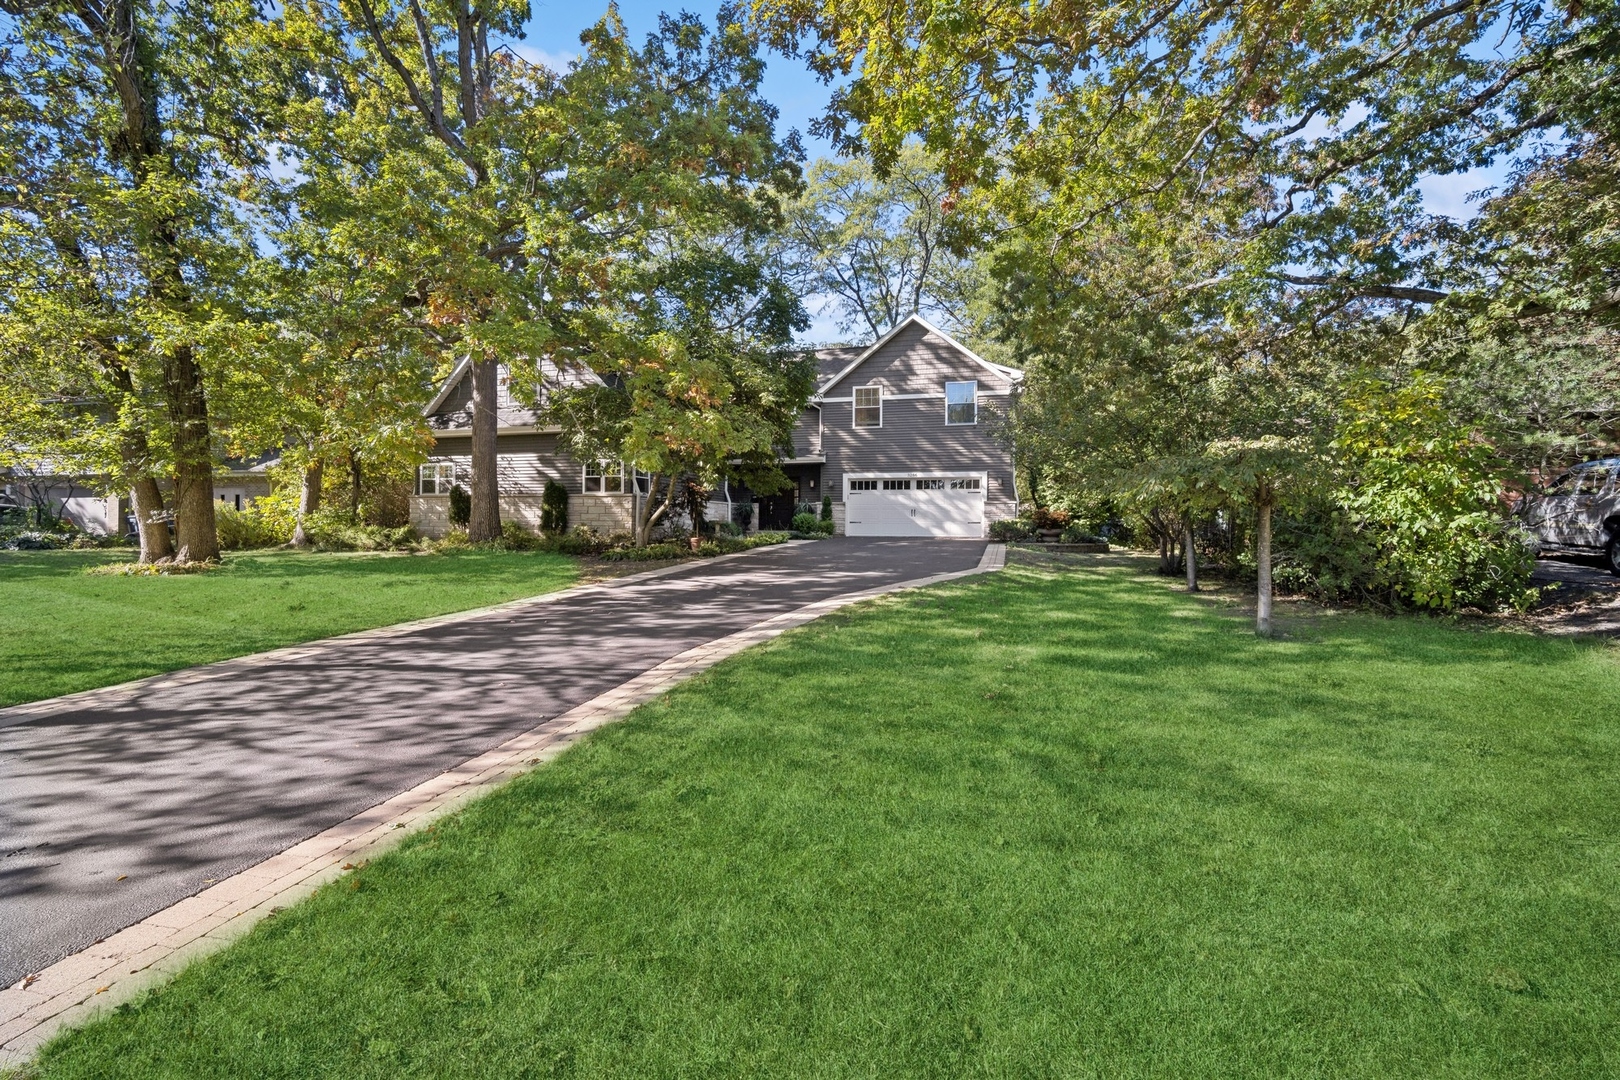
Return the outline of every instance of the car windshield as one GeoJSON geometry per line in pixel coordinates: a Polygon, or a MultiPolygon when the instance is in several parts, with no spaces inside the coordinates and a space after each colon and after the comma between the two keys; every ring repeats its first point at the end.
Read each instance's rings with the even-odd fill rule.
{"type": "Polygon", "coordinates": [[[1564,475],[1547,488],[1546,492],[1547,496],[1566,496],[1575,494],[1580,489],[1582,474],[1578,472],[1572,472],[1564,475]]]}

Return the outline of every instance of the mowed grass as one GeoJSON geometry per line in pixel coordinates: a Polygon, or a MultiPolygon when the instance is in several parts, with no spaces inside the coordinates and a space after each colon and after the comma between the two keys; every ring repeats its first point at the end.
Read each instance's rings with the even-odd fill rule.
{"type": "Polygon", "coordinates": [[[1355,616],[1330,617],[1284,641],[1256,641],[1244,622],[1120,571],[1008,572],[866,604],[731,660],[273,919],[153,994],[51,1044],[36,1067],[41,1077],[1598,1077],[1620,1072],[1620,674],[1608,646],[1355,616]]]}
{"type": "Polygon", "coordinates": [[[576,563],[559,555],[478,551],[444,555],[408,556],[276,552],[228,555],[221,569],[204,574],[167,577],[91,576],[88,567],[129,560],[128,551],[0,552],[0,706],[35,700],[305,641],[547,592],[575,583],[576,563]]]}

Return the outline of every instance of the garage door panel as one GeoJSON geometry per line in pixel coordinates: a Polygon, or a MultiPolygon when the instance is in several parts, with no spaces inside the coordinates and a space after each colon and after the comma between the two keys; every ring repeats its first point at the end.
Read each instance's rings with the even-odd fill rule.
{"type": "Polygon", "coordinates": [[[846,533],[853,536],[982,537],[985,501],[982,478],[969,476],[961,477],[870,478],[852,474],[850,490],[846,492],[846,533]],[[876,490],[861,490],[857,485],[863,480],[872,483],[876,490]]]}

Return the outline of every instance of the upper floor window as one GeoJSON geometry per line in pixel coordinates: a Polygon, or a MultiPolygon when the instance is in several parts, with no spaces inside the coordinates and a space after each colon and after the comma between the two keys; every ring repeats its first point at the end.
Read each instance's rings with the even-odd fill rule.
{"type": "Polygon", "coordinates": [[[618,494],[625,492],[625,478],[622,464],[617,462],[595,462],[584,465],[582,489],[585,494],[618,494]]]}
{"type": "Polygon", "coordinates": [[[853,424],[857,428],[882,426],[882,387],[874,385],[855,388],[853,400],[854,409],[853,424]]]}
{"type": "Polygon", "coordinates": [[[976,424],[976,402],[977,384],[975,380],[964,382],[946,382],[945,387],[946,409],[946,424],[951,425],[969,425],[976,424]]]}

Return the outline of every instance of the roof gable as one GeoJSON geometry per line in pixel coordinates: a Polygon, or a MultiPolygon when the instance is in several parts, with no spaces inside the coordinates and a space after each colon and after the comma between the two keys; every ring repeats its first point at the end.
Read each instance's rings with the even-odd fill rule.
{"type": "Polygon", "coordinates": [[[1011,383],[1020,382],[1023,378],[1023,371],[987,361],[918,314],[914,313],[896,325],[820,386],[812,400],[820,400],[839,383],[848,378],[907,328],[914,325],[938,337],[966,358],[1011,383]]]}

